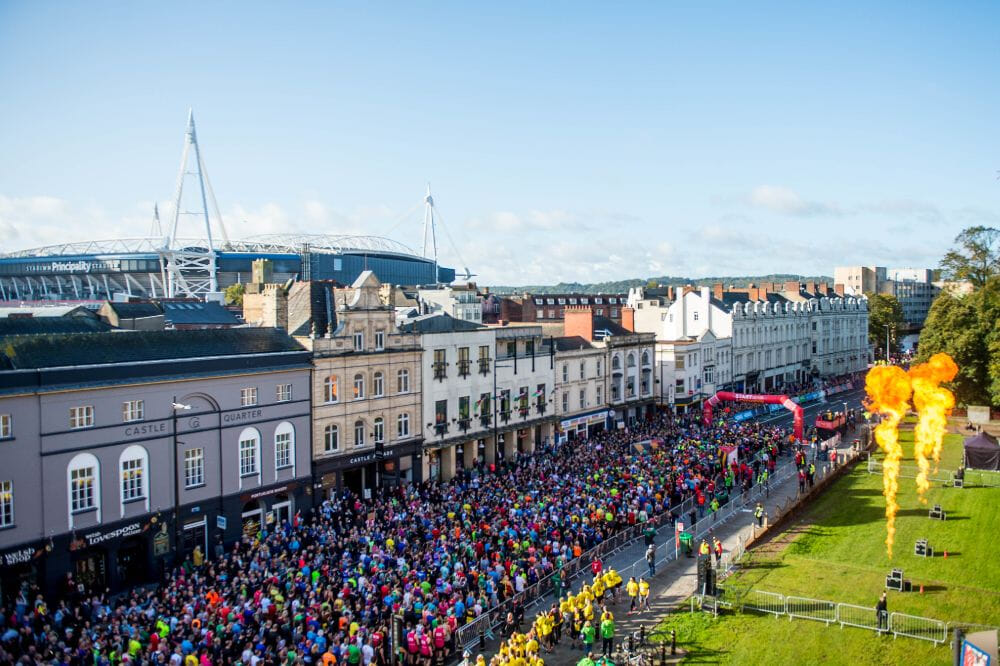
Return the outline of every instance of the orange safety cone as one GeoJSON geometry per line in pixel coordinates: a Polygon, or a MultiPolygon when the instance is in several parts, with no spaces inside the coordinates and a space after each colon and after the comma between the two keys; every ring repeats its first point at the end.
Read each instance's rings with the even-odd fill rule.
{"type": "Polygon", "coordinates": [[[947,559],[948,557],[948,552],[945,550],[943,555],[944,559],[947,559]]]}
{"type": "Polygon", "coordinates": [[[924,586],[925,585],[921,584],[919,590],[920,594],[923,595],[924,593],[924,586]]]}

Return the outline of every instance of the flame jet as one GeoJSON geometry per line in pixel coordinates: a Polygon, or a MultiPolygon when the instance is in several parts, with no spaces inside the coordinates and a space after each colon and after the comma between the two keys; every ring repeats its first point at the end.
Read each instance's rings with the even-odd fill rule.
{"type": "Polygon", "coordinates": [[[914,452],[919,469],[916,483],[921,502],[926,503],[923,494],[931,487],[927,478],[930,471],[930,462],[929,458],[933,458],[936,470],[938,465],[948,418],[955,403],[954,396],[948,389],[938,386],[943,382],[954,380],[959,368],[948,354],[940,353],[934,355],[925,363],[913,366],[909,371],[913,392],[913,402],[918,414],[918,421],[914,434],[914,452]]]}
{"type": "Polygon", "coordinates": [[[898,504],[896,500],[902,448],[898,439],[898,426],[906,412],[912,391],[910,378],[904,370],[895,366],[878,366],[871,369],[866,377],[866,390],[869,400],[866,408],[873,413],[882,413],[883,419],[875,429],[875,438],[885,454],[883,465],[883,492],[886,502],[887,535],[885,541],[889,558],[891,558],[895,535],[895,518],[898,511],[898,504]]]}

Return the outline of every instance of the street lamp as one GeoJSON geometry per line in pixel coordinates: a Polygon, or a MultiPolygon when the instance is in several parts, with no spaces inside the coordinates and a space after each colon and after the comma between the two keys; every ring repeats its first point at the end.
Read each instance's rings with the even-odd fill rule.
{"type": "Polygon", "coordinates": [[[173,445],[172,449],[174,488],[173,506],[174,520],[174,532],[175,542],[174,546],[175,558],[181,547],[180,539],[179,496],[180,489],[179,484],[178,453],[177,422],[177,411],[188,411],[192,409],[191,405],[176,402],[175,396],[172,402],[172,437],[173,445]]]}
{"type": "Polygon", "coordinates": [[[886,362],[889,363],[890,353],[890,324],[884,324],[884,328],[886,329],[886,362]]]}

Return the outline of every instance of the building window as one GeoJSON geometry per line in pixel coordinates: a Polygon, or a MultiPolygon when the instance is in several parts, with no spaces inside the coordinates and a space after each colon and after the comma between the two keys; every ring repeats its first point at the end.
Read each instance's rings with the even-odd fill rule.
{"type": "Polygon", "coordinates": [[[698,321],[699,319],[699,314],[696,310],[693,314],[693,319],[694,321],[698,321]]]}
{"type": "Polygon", "coordinates": [[[409,436],[409,413],[402,413],[397,416],[397,438],[404,438],[409,436]]]}
{"type": "Polygon", "coordinates": [[[14,516],[13,493],[12,481],[7,480],[5,481],[0,481],[0,528],[13,526],[14,522],[14,516]]]}
{"type": "Polygon", "coordinates": [[[0,439],[8,439],[12,437],[12,418],[10,414],[0,414],[0,439]]]}
{"type": "Polygon", "coordinates": [[[586,407],[586,393],[585,389],[580,389],[579,394],[579,402],[580,408],[586,407]]]}
{"type": "Polygon", "coordinates": [[[603,304],[603,298],[601,297],[595,297],[594,299],[594,303],[598,305],[603,304]]]}
{"type": "Polygon", "coordinates": [[[458,350],[458,373],[460,377],[468,377],[470,373],[470,351],[468,347],[460,347],[458,350]]]}
{"type": "Polygon", "coordinates": [[[353,387],[353,399],[358,400],[363,399],[365,396],[364,376],[359,373],[354,376],[353,387]]]}
{"type": "Polygon", "coordinates": [[[409,392],[409,372],[405,369],[401,369],[397,371],[397,393],[405,393],[409,392]]]}
{"type": "Polygon", "coordinates": [[[365,442],[365,432],[364,421],[359,420],[354,423],[354,438],[356,447],[360,447],[364,446],[365,442]]]}
{"type": "Polygon", "coordinates": [[[94,407],[87,404],[87,406],[70,407],[70,429],[78,429],[90,427],[94,426],[94,407]]]}
{"type": "Polygon", "coordinates": [[[619,314],[618,312],[618,308],[611,308],[610,311],[610,317],[613,318],[618,318],[619,314]]]}
{"type": "Polygon", "coordinates": [[[434,424],[438,434],[442,434],[447,431],[448,421],[447,408],[448,400],[437,400],[435,403],[435,417],[434,424]]]}
{"type": "Polygon", "coordinates": [[[596,390],[596,403],[598,406],[602,404],[602,387],[597,385],[596,390]]]}
{"type": "Polygon", "coordinates": [[[437,380],[442,380],[446,378],[447,374],[446,368],[447,364],[446,359],[446,349],[434,349],[433,372],[433,377],[437,380]]]}
{"type": "Polygon", "coordinates": [[[373,397],[382,397],[384,393],[384,374],[380,371],[376,371],[373,376],[373,397]]]}
{"type": "Polygon", "coordinates": [[[246,387],[241,389],[241,406],[246,407],[258,405],[257,394],[257,387],[246,387]]]}
{"type": "Polygon", "coordinates": [[[478,368],[480,374],[488,374],[490,371],[490,346],[480,346],[479,349],[478,368]]]}
{"type": "Polygon", "coordinates": [[[141,421],[143,419],[144,409],[144,400],[132,400],[123,403],[123,422],[141,421]]]}
{"type": "Polygon", "coordinates": [[[324,379],[323,387],[324,403],[334,403],[338,401],[338,380],[336,376],[329,376],[324,379]]]}
{"type": "Polygon", "coordinates": [[[293,434],[289,429],[275,431],[275,470],[291,467],[293,458],[292,443],[293,434]]]}
{"type": "Polygon", "coordinates": [[[185,449],[184,460],[185,488],[193,488],[204,485],[204,450],[200,448],[185,449]]]}
{"type": "Polygon", "coordinates": [[[585,379],[586,370],[585,372],[585,370],[586,366],[585,361],[581,361],[579,366],[580,370],[580,380],[585,379]]]}
{"type": "Polygon", "coordinates": [[[376,444],[384,442],[384,422],[383,418],[379,417],[374,420],[373,430],[374,434],[374,441],[376,444]]]}
{"type": "Polygon", "coordinates": [[[596,359],[596,374],[597,378],[602,376],[602,363],[601,359],[596,359]]]}
{"type": "Polygon", "coordinates": [[[595,314],[598,316],[603,316],[604,312],[604,309],[602,308],[596,308],[595,310],[595,314]]]}
{"type": "Polygon", "coordinates": [[[353,334],[353,347],[355,351],[364,351],[364,332],[357,332],[353,334]]]}
{"type": "Polygon", "coordinates": [[[569,404],[569,396],[568,392],[563,392],[561,400],[562,404],[562,409],[564,413],[568,412],[569,404]]]}
{"type": "Polygon", "coordinates": [[[384,338],[385,336],[384,331],[379,330],[375,332],[375,347],[376,351],[380,351],[384,350],[384,338]]]}
{"type": "Polygon", "coordinates": [[[563,383],[568,382],[568,377],[569,373],[568,368],[568,363],[564,363],[562,366],[562,379],[563,383]]]}
{"type": "Polygon", "coordinates": [[[258,474],[257,452],[258,440],[253,434],[240,439],[239,446],[239,452],[240,476],[243,477],[258,474]]]}
{"type": "Polygon", "coordinates": [[[292,400],[292,384],[278,384],[276,387],[276,402],[287,402],[292,400]]]}
{"type": "Polygon", "coordinates": [[[120,461],[121,483],[121,499],[123,503],[141,499],[146,496],[145,465],[147,457],[145,450],[138,446],[130,446],[123,453],[120,461]]]}
{"type": "Polygon", "coordinates": [[[96,465],[85,464],[71,469],[69,474],[70,486],[70,504],[71,512],[75,513],[90,510],[96,508],[95,499],[96,471],[96,465]]]}
{"type": "Polygon", "coordinates": [[[339,431],[337,425],[327,425],[324,429],[324,451],[328,453],[339,451],[339,431]]]}

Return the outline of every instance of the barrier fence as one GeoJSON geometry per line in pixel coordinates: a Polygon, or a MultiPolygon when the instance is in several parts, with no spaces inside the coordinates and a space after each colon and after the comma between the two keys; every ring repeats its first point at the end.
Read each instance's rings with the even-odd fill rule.
{"type": "Polygon", "coordinates": [[[948,642],[953,629],[960,628],[966,631],[977,631],[998,629],[994,626],[956,622],[948,623],[940,620],[894,612],[880,615],[876,608],[832,601],[794,596],[754,589],[741,590],[730,586],[720,587],[719,598],[704,606],[715,613],[720,606],[730,607],[736,610],[760,612],[778,617],[784,616],[822,622],[827,625],[849,626],[892,635],[928,641],[940,645],[948,642]]]}

